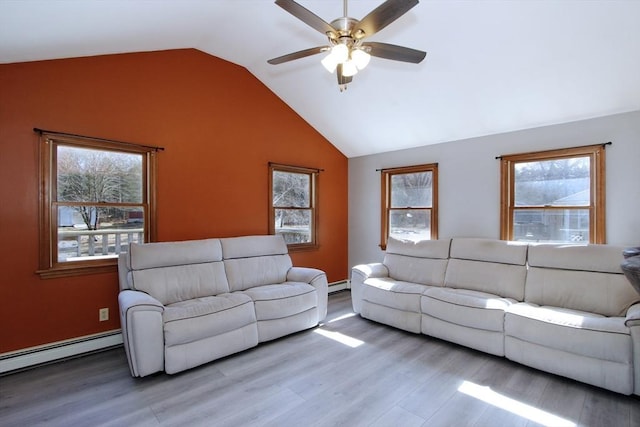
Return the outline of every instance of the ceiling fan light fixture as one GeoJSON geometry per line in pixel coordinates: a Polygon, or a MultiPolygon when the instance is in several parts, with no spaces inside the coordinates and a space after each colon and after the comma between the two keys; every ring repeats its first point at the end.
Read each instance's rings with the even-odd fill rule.
{"type": "Polygon", "coordinates": [[[342,65],[343,67],[342,72],[343,76],[348,77],[350,77],[358,73],[358,69],[354,60],[346,60],[342,65]]]}
{"type": "Polygon", "coordinates": [[[329,54],[322,59],[321,62],[325,69],[331,73],[335,71],[338,64],[342,64],[348,60],[350,54],[348,46],[344,44],[336,44],[330,48],[329,54]]]}
{"type": "Polygon", "coordinates": [[[321,61],[321,63],[328,72],[332,73],[336,70],[338,63],[336,60],[334,54],[333,56],[331,52],[329,54],[324,57],[321,61]]]}
{"type": "Polygon", "coordinates": [[[330,55],[334,56],[336,62],[339,63],[343,63],[349,59],[349,49],[347,45],[340,43],[335,45],[331,48],[331,52],[330,55]]]}
{"type": "Polygon", "coordinates": [[[363,70],[368,64],[371,58],[370,54],[360,49],[353,49],[351,53],[351,58],[358,70],[363,70]]]}
{"type": "Polygon", "coordinates": [[[321,60],[322,65],[331,73],[336,72],[339,87],[343,91],[358,71],[364,69],[370,61],[371,56],[392,60],[417,64],[424,59],[426,52],[386,43],[376,42],[363,42],[364,39],[370,37],[398,19],[419,3],[419,0],[386,0],[360,20],[348,17],[347,10],[347,0],[343,0],[343,16],[328,23],[294,0],[276,0],[275,3],[289,13],[328,38],[328,45],[311,48],[292,53],[268,60],[267,62],[274,65],[329,51],[327,55],[321,60]]]}

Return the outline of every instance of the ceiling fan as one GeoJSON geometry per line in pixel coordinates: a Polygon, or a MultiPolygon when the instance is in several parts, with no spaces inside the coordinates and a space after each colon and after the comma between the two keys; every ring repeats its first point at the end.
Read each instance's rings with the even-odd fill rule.
{"type": "Polygon", "coordinates": [[[336,71],[338,83],[341,91],[346,89],[346,85],[352,81],[354,75],[368,64],[371,56],[392,60],[419,64],[425,57],[425,52],[401,46],[377,42],[365,42],[364,39],[373,35],[403,15],[420,2],[416,0],[387,0],[368,14],[361,21],[347,16],[347,0],[343,4],[344,16],[336,19],[328,23],[293,0],[275,0],[276,4],[311,27],[327,36],[329,44],[324,46],[315,47],[295,52],[268,60],[269,64],[275,65],[324,52],[330,52],[322,61],[322,65],[330,72],[336,71]]]}

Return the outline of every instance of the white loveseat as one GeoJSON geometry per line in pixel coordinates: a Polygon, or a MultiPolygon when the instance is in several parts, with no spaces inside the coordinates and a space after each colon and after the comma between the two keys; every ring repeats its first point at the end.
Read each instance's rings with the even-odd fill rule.
{"type": "Polygon", "coordinates": [[[640,394],[640,297],[626,279],[620,267],[623,248],[606,245],[562,245],[526,244],[487,239],[455,238],[450,240],[407,242],[390,239],[383,262],[356,266],[352,268],[351,283],[353,309],[363,317],[409,331],[429,335],[512,360],[539,369],[624,394],[640,394]]]}
{"type": "Polygon", "coordinates": [[[133,377],[141,377],[160,371],[173,374],[252,347],[260,343],[315,326],[326,317],[328,285],[325,273],[316,269],[292,266],[287,247],[281,236],[246,236],[242,237],[131,245],[128,252],[120,255],[118,266],[120,283],[119,306],[125,349],[133,377]]]}

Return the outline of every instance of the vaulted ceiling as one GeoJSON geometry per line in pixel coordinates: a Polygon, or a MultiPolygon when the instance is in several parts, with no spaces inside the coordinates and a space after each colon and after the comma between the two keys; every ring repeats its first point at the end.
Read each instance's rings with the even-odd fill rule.
{"type": "MultiPolygon", "coordinates": [[[[195,48],[245,67],[349,158],[359,156],[577,120],[640,109],[640,1],[634,0],[445,0],[423,1],[369,40],[390,43],[427,51],[427,58],[418,65],[373,58],[367,68],[356,75],[344,93],[339,91],[336,78],[319,65],[324,53],[275,66],[267,64],[268,59],[307,48],[325,45],[328,39],[268,0],[0,0],[0,63],[19,62],[118,53],[183,48],[195,48]]],[[[328,22],[343,15],[342,0],[297,0],[300,4],[328,22]]],[[[348,16],[359,19],[381,4],[383,0],[353,0],[348,3],[348,16]]]]}

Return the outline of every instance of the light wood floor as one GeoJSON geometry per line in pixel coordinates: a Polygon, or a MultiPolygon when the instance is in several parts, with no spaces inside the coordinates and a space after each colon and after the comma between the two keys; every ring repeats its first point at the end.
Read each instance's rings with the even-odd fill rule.
{"type": "Polygon", "coordinates": [[[349,291],[330,295],[328,319],[322,327],[296,334],[173,376],[159,374],[140,379],[130,377],[124,350],[119,348],[0,377],[0,426],[198,426],[492,426],[640,426],[640,398],[620,395],[524,367],[515,363],[421,335],[410,334],[353,316],[349,291]]]}

